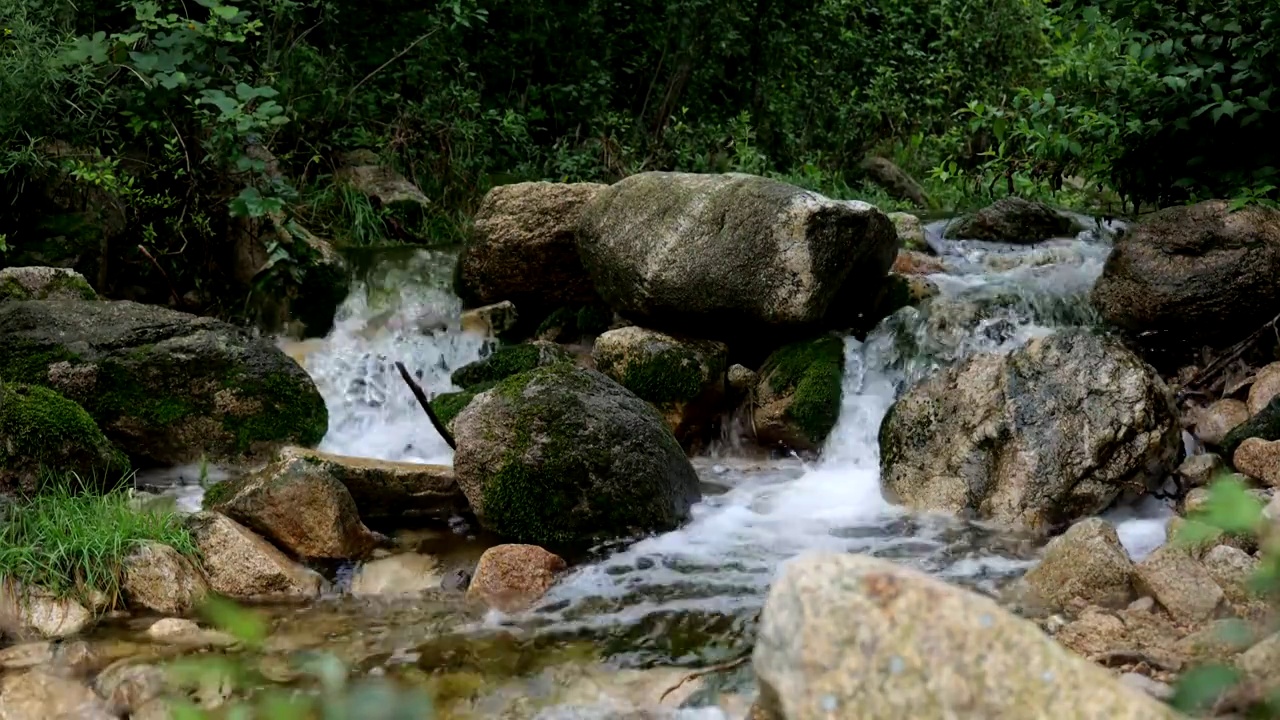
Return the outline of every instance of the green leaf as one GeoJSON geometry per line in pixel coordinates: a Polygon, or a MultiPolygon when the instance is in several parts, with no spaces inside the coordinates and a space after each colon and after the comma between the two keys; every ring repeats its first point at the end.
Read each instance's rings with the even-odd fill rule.
{"type": "Polygon", "coordinates": [[[226,20],[234,19],[240,13],[240,9],[234,6],[228,5],[214,5],[211,9],[212,14],[219,18],[226,20]]]}
{"type": "Polygon", "coordinates": [[[1253,533],[1257,530],[1262,520],[1262,503],[1250,493],[1243,483],[1231,477],[1215,481],[1209,488],[1209,495],[1203,507],[1188,515],[1188,520],[1196,520],[1231,534],[1253,533]]]}
{"type": "Polygon", "coordinates": [[[1185,713],[1198,714],[1206,710],[1228,689],[1237,683],[1241,677],[1239,671],[1223,665],[1208,665],[1192,669],[1184,674],[1178,683],[1171,704],[1175,708],[1185,713]]]}
{"type": "MultiPolygon", "coordinates": [[[[266,624],[258,614],[240,607],[231,601],[214,596],[207,599],[202,608],[202,613],[210,623],[248,645],[257,647],[266,637],[267,631],[266,624]]],[[[247,188],[257,194],[256,189],[247,188]]]]}

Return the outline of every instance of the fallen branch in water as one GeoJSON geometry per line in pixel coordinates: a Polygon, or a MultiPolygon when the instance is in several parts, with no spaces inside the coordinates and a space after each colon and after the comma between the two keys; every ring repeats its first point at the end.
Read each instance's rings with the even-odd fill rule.
{"type": "Polygon", "coordinates": [[[749,662],[752,654],[748,654],[730,661],[699,670],[691,673],[682,678],[677,684],[667,689],[658,700],[660,704],[666,697],[690,681],[708,675],[724,672],[735,669],[749,662]]]}
{"type": "Polygon", "coordinates": [[[404,381],[409,387],[428,417],[434,427],[451,449],[456,449],[455,440],[444,424],[440,420],[431,407],[429,400],[421,387],[413,378],[402,362],[396,361],[395,365],[404,381]]]}

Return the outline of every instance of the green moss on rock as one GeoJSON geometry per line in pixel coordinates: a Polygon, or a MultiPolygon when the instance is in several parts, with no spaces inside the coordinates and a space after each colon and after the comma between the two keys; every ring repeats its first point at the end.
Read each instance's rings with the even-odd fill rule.
{"type": "Polygon", "coordinates": [[[42,470],[61,474],[70,472],[78,475],[82,481],[105,478],[119,478],[126,474],[129,467],[128,459],[110,443],[85,408],[50,389],[36,385],[0,383],[0,486],[16,486],[27,490],[34,489],[37,477],[42,470]]]}
{"type": "Polygon", "coordinates": [[[440,421],[446,426],[475,398],[475,393],[464,390],[464,391],[445,393],[438,395],[430,401],[431,407],[440,421]]]}
{"type": "Polygon", "coordinates": [[[500,346],[488,357],[460,368],[451,375],[451,382],[456,386],[476,392],[477,386],[496,383],[512,375],[530,370],[545,365],[570,360],[569,353],[553,343],[542,342],[500,346]]]}
{"type": "Polygon", "coordinates": [[[844,343],[837,337],[826,336],[814,340],[799,342],[783,347],[770,356],[760,374],[774,396],[791,396],[791,401],[785,415],[817,446],[829,435],[838,418],[841,404],[844,357],[844,343]]]}
{"type": "Polygon", "coordinates": [[[1222,449],[1224,457],[1233,457],[1236,450],[1243,441],[1249,438],[1255,437],[1268,441],[1280,440],[1280,396],[1277,396],[1255,415],[1229,432],[1223,440],[1222,449]]]}

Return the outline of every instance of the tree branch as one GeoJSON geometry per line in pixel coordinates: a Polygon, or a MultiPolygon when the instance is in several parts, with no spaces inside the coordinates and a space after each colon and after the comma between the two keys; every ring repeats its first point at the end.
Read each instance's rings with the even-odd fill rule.
{"type": "Polygon", "coordinates": [[[445,425],[440,420],[434,412],[424,391],[413,378],[402,362],[396,361],[395,365],[404,381],[409,387],[435,428],[451,449],[456,449],[455,440],[445,425]]]}

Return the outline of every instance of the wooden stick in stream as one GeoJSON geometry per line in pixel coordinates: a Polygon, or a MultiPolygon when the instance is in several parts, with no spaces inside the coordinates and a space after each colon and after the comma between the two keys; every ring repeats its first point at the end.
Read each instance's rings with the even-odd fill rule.
{"type": "Polygon", "coordinates": [[[395,365],[401,376],[412,392],[427,415],[434,427],[451,449],[456,449],[455,440],[444,424],[440,420],[434,412],[424,391],[413,378],[402,362],[396,361],[395,365]]]}

